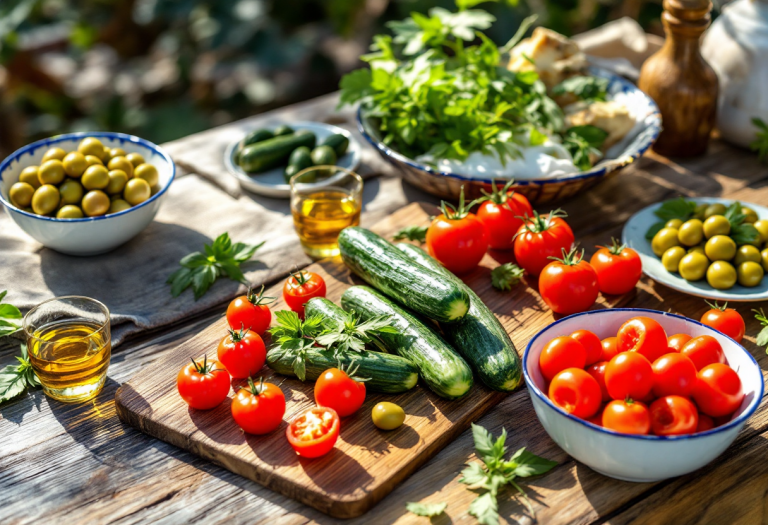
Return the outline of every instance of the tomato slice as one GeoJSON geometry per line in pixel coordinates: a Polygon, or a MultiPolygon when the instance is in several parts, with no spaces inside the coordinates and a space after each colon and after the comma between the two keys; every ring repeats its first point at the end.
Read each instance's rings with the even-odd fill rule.
{"type": "Polygon", "coordinates": [[[307,458],[316,458],[324,455],[332,450],[339,436],[340,423],[338,414],[332,408],[316,407],[310,409],[296,417],[286,429],[286,434],[290,445],[298,455],[307,458]]]}

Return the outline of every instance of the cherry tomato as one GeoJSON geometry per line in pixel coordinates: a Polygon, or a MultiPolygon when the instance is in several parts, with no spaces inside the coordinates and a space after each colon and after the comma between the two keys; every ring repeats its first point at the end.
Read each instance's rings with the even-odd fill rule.
{"type": "Polygon", "coordinates": [[[488,235],[482,222],[473,214],[468,211],[478,202],[476,200],[466,205],[462,186],[459,203],[456,208],[444,202],[442,204],[442,213],[433,220],[426,233],[426,242],[429,253],[434,257],[447,269],[455,274],[462,274],[474,270],[480,262],[488,249],[488,235]]]}
{"type": "Polygon", "coordinates": [[[730,337],[739,343],[742,341],[745,331],[745,322],[741,315],[735,310],[731,308],[727,308],[727,303],[721,306],[714,302],[714,305],[710,304],[711,308],[701,318],[702,323],[711,327],[730,337]]]}
{"type": "Polygon", "coordinates": [[[316,402],[318,406],[331,408],[335,410],[340,417],[346,417],[357,411],[363,404],[366,394],[365,384],[352,378],[343,370],[336,368],[332,368],[323,372],[315,383],[314,392],[316,402]]]}
{"type": "Polygon", "coordinates": [[[226,316],[228,322],[231,329],[235,330],[246,329],[259,335],[263,335],[270,326],[272,315],[268,305],[276,298],[263,296],[264,288],[262,285],[261,291],[257,294],[251,293],[250,289],[246,295],[235,298],[229,305],[227,309],[226,316]]]}
{"type": "Polygon", "coordinates": [[[644,399],[651,391],[653,384],[653,370],[651,364],[642,354],[635,352],[624,352],[618,354],[607,363],[605,371],[605,377],[606,387],[611,397],[617,400],[623,400],[627,398],[638,400],[644,399]]]}
{"type": "Polygon", "coordinates": [[[693,390],[693,397],[701,411],[709,416],[718,417],[729,415],[739,408],[744,397],[741,381],[737,373],[728,366],[720,363],[715,363],[702,368],[698,374],[698,379],[693,390]]]}
{"type": "Polygon", "coordinates": [[[477,212],[477,218],[483,225],[488,235],[489,247],[493,249],[504,250],[513,248],[515,234],[523,224],[525,218],[533,217],[533,210],[529,201],[524,195],[509,190],[510,186],[514,184],[514,180],[510,180],[500,191],[494,181],[492,185],[492,192],[480,206],[477,212]]]}
{"type": "Polygon", "coordinates": [[[651,426],[651,417],[648,409],[644,403],[631,400],[614,400],[607,404],[602,414],[602,425],[606,428],[620,433],[645,435],[649,433],[651,426]]]}
{"type": "Polygon", "coordinates": [[[534,211],[533,218],[528,219],[517,232],[514,243],[514,253],[517,264],[530,274],[536,276],[550,263],[549,257],[560,257],[563,250],[569,251],[574,241],[574,235],[570,227],[563,219],[566,215],[560,210],[555,210],[545,217],[541,217],[534,211]]]}
{"type": "Polygon", "coordinates": [[[220,341],[217,350],[218,359],[232,377],[240,379],[249,377],[262,369],[266,359],[266,351],[264,342],[258,334],[245,330],[229,330],[229,334],[220,341]]]}
{"type": "Polygon", "coordinates": [[[591,376],[595,378],[599,385],[601,389],[602,397],[602,401],[605,402],[611,400],[611,398],[606,387],[605,380],[605,368],[608,362],[604,361],[600,361],[591,365],[586,368],[586,370],[591,376]]]}
{"type": "Polygon", "coordinates": [[[286,429],[286,435],[290,445],[298,455],[307,458],[316,458],[326,454],[332,450],[339,436],[340,423],[338,414],[332,409],[327,407],[314,407],[304,412],[295,418],[286,429]]]}
{"type": "Polygon", "coordinates": [[[695,405],[686,398],[681,396],[672,395],[659,398],[650,405],[651,423],[651,427],[654,434],[662,436],[669,435],[673,435],[690,434],[696,432],[698,424],[698,412],[695,405]]]}
{"type": "Polygon", "coordinates": [[[644,317],[635,317],[624,323],[620,328],[617,335],[617,344],[619,352],[634,351],[641,354],[652,362],[668,352],[667,336],[664,330],[658,322],[650,318],[644,317]]]}
{"type": "Polygon", "coordinates": [[[583,368],[586,364],[586,350],[582,344],[569,336],[563,336],[552,339],[543,349],[539,358],[539,364],[541,372],[547,380],[551,380],[560,372],[568,368],[583,368]]]}
{"type": "Polygon", "coordinates": [[[216,361],[207,362],[207,354],[201,362],[193,359],[191,363],[182,368],[177,377],[177,387],[180,395],[187,404],[195,409],[206,410],[216,407],[226,399],[230,389],[230,377],[226,370],[216,361]]]}
{"type": "Polygon", "coordinates": [[[553,260],[543,269],[539,278],[539,291],[546,304],[555,312],[561,314],[571,314],[588,310],[597,299],[599,292],[595,270],[588,263],[582,259],[583,252],[579,255],[575,254],[575,248],[567,253],[563,250],[562,259],[553,260]]]}
{"type": "Polygon", "coordinates": [[[703,413],[699,413],[699,419],[697,427],[695,432],[703,432],[715,428],[715,424],[713,419],[709,416],[703,413]]]}
{"type": "Polygon", "coordinates": [[[610,361],[613,357],[619,353],[617,345],[617,337],[607,337],[601,341],[602,351],[601,361],[610,361]]]}
{"type": "Polygon", "coordinates": [[[281,389],[274,384],[265,383],[262,378],[257,386],[249,376],[247,388],[241,388],[237,393],[232,402],[231,409],[232,415],[235,421],[246,433],[255,434],[264,434],[272,432],[279,427],[286,409],[285,397],[281,389]]]}
{"type": "Polygon", "coordinates": [[[685,334],[674,334],[676,335],[669,336],[667,342],[669,349],[676,352],[680,352],[685,344],[692,339],[692,336],[685,334]]]}
{"type": "Polygon", "coordinates": [[[581,343],[587,351],[586,362],[587,366],[602,360],[603,348],[600,339],[591,331],[582,329],[574,332],[569,336],[581,343]]]}
{"type": "Polygon", "coordinates": [[[693,390],[697,379],[697,371],[693,362],[687,356],[677,353],[669,353],[656,360],[652,365],[654,376],[653,394],[657,397],[662,397],[670,395],[689,396],[693,390]]]}
{"type": "Polygon", "coordinates": [[[617,240],[613,238],[613,244],[610,248],[602,247],[592,256],[590,263],[595,270],[597,274],[599,288],[602,293],[614,295],[624,294],[634,289],[642,273],[642,264],[639,255],[633,249],[628,248],[617,240]]]}
{"type": "Polygon", "coordinates": [[[549,397],[553,403],[568,413],[583,419],[589,418],[596,414],[601,404],[601,394],[600,387],[595,378],[585,371],[579,368],[568,368],[557,374],[549,385],[549,397]]]}
{"type": "Polygon", "coordinates": [[[585,418],[586,421],[595,425],[603,427],[602,418],[602,414],[603,410],[599,408],[596,414],[589,418],[585,418]]]}
{"type": "Polygon", "coordinates": [[[326,293],[326,284],[321,276],[315,273],[304,270],[295,273],[291,273],[290,277],[287,279],[283,289],[283,297],[289,308],[293,311],[303,315],[304,311],[304,304],[312,298],[317,297],[325,297],[326,293]]]}
{"type": "Polygon", "coordinates": [[[711,364],[718,363],[725,364],[726,360],[721,345],[713,336],[703,335],[694,338],[684,345],[680,353],[688,357],[692,360],[698,371],[711,364]]]}

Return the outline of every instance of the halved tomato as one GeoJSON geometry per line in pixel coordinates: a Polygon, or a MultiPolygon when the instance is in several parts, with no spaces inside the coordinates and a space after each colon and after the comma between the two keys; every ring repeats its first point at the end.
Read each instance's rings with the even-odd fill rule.
{"type": "Polygon", "coordinates": [[[339,436],[340,424],[339,416],[333,409],[325,407],[314,407],[297,416],[286,429],[286,435],[290,445],[298,455],[307,458],[316,458],[324,455],[332,450],[339,436]]]}

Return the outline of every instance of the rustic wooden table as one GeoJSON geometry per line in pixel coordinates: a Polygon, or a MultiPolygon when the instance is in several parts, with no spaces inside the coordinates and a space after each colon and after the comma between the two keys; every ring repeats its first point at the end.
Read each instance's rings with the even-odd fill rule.
{"type": "MultiPolygon", "coordinates": [[[[0,407],[0,523],[26,523],[41,519],[54,523],[92,522],[243,523],[330,523],[335,521],[312,509],[122,424],[115,414],[114,395],[118,386],[224,315],[224,306],[201,316],[129,340],[114,350],[107,387],[91,404],[67,405],[49,401],[38,391],[0,407]]],[[[626,483],[603,477],[570,458],[548,438],[535,416],[524,386],[478,421],[496,435],[504,427],[510,432],[509,449],[527,446],[532,452],[560,462],[549,474],[526,483],[540,523],[754,524],[768,521],[768,470],[763,466],[768,448],[768,415],[763,403],[736,441],[716,462],[690,475],[658,483],[626,483]]],[[[578,240],[588,252],[618,236],[627,217],[646,205],[675,196],[720,196],[758,203],[768,202],[768,170],[751,154],[714,140],[706,157],[682,161],[647,154],[634,171],[623,173],[564,205],[578,240]]],[[[466,512],[474,494],[458,483],[460,469],[474,457],[471,434],[466,431],[356,523],[427,522],[405,512],[406,501],[448,502],[447,514],[435,519],[434,523],[475,522],[466,512]]],[[[611,306],[635,306],[671,311],[697,318],[708,308],[702,300],[683,295],[643,278],[636,293],[621,298],[611,306]]],[[[234,133],[231,125],[170,144],[168,149],[183,168],[215,179],[223,170],[216,167],[215,155],[200,154],[201,146],[234,133]]],[[[429,199],[401,182],[391,170],[368,152],[368,169],[379,173],[379,196],[362,221],[371,220],[408,201],[429,199]]],[[[323,120],[350,125],[351,112],[335,113],[336,99],[331,96],[253,119],[251,123],[277,117],[323,120]]],[[[738,309],[748,321],[745,345],[764,369],[768,366],[768,356],[754,344],[759,327],[749,311],[764,304],[738,304],[738,309]]],[[[519,502],[506,493],[499,509],[508,522],[531,523],[519,502]]],[[[528,308],[517,312],[522,326],[536,318],[553,319],[546,308],[528,308]]],[[[16,345],[0,349],[0,365],[10,364],[16,345]]],[[[536,294],[532,289],[519,288],[509,296],[514,307],[514,294],[536,294]]]]}

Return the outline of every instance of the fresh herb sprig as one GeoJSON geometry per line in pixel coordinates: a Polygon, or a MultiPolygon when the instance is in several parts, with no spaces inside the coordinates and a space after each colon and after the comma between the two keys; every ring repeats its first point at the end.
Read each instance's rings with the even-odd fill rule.
{"type": "Polygon", "coordinates": [[[196,300],[203,296],[217,279],[222,276],[226,276],[235,281],[247,284],[240,265],[252,258],[254,254],[264,243],[253,245],[242,243],[233,243],[226,232],[217,237],[212,244],[204,244],[204,252],[194,252],[181,259],[180,264],[182,268],[178,269],[168,278],[167,283],[171,285],[171,293],[173,297],[177,297],[191,285],[196,300]]]}
{"type": "Polygon", "coordinates": [[[20,311],[17,307],[7,303],[1,303],[7,294],[7,290],[0,292],[0,337],[12,334],[21,329],[21,323],[22,315],[20,311]]]}
{"type": "Polygon", "coordinates": [[[418,516],[425,517],[435,517],[444,513],[447,507],[447,503],[442,502],[438,503],[431,503],[409,502],[406,505],[406,509],[410,512],[418,516]]]}
{"type": "Polygon", "coordinates": [[[16,357],[19,363],[18,365],[9,365],[0,370],[0,404],[12,399],[22,394],[29,388],[35,388],[41,385],[33,369],[29,359],[26,345],[21,344],[21,355],[16,357]]]}
{"type": "Polygon", "coordinates": [[[756,344],[761,347],[766,347],[766,353],[768,353],[768,318],[762,308],[759,310],[753,310],[756,320],[760,323],[763,328],[761,330],[758,334],[756,340],[756,344]]]}
{"type": "Polygon", "coordinates": [[[582,100],[589,101],[605,101],[607,97],[608,79],[600,77],[590,76],[574,76],[564,80],[553,88],[552,93],[557,96],[561,96],[570,93],[582,100]]]}
{"type": "Polygon", "coordinates": [[[391,326],[392,321],[390,317],[385,315],[375,317],[363,322],[348,312],[343,322],[330,319],[326,319],[323,325],[323,332],[315,338],[317,343],[336,354],[350,352],[364,352],[366,344],[372,343],[379,344],[377,336],[384,333],[397,334],[398,330],[391,326]]]}
{"type": "Polygon", "coordinates": [[[520,281],[524,273],[523,269],[513,263],[505,263],[491,270],[491,282],[493,287],[499,290],[506,291],[511,290],[513,286],[517,285],[520,281]]]}
{"type": "Polygon", "coordinates": [[[292,352],[295,356],[293,364],[294,373],[303,382],[306,378],[306,351],[316,346],[316,339],[324,330],[323,318],[318,315],[309,315],[302,321],[296,312],[282,310],[275,312],[276,324],[269,331],[275,342],[280,348],[292,352]]]}
{"type": "Polygon", "coordinates": [[[755,140],[750,145],[750,149],[757,152],[759,160],[763,162],[768,162],[768,125],[761,119],[756,117],[751,119],[753,125],[757,128],[755,140]]]}
{"type": "Polygon", "coordinates": [[[609,133],[597,127],[590,125],[570,127],[565,133],[563,140],[563,145],[572,156],[574,164],[581,170],[587,170],[592,167],[592,156],[602,157],[601,149],[609,133]]]}
{"type": "Polygon", "coordinates": [[[398,241],[403,240],[416,241],[422,244],[426,243],[426,234],[429,226],[409,226],[399,230],[393,237],[393,240],[398,241]]]}
{"type": "Polygon", "coordinates": [[[748,244],[752,243],[758,239],[760,235],[758,231],[752,224],[745,222],[747,217],[743,212],[743,205],[739,202],[735,200],[727,209],[724,215],[728,220],[730,224],[730,231],[729,235],[734,241],[738,245],[748,244]]]}
{"type": "Polygon", "coordinates": [[[659,208],[653,212],[660,220],[652,225],[647,231],[645,235],[646,239],[651,239],[664,227],[667,222],[673,219],[678,219],[685,222],[693,216],[696,210],[696,203],[681,197],[663,202],[659,208]]]}

